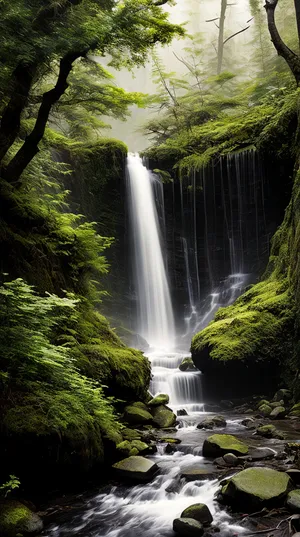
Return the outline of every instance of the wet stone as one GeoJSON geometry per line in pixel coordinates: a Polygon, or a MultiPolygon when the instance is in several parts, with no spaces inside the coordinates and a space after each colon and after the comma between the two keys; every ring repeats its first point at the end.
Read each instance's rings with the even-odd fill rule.
{"type": "Polygon", "coordinates": [[[196,520],[189,518],[176,518],[173,523],[173,531],[180,536],[185,537],[200,537],[204,534],[204,530],[202,524],[196,520]]]}
{"type": "Polygon", "coordinates": [[[194,481],[199,480],[214,479],[216,474],[212,471],[201,468],[193,467],[189,468],[187,468],[181,473],[181,477],[187,480],[188,481],[194,481]]]}

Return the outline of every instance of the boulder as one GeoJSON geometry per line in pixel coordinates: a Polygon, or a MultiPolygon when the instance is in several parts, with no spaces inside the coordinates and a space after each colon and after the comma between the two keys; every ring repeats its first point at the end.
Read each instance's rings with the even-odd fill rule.
{"type": "Polygon", "coordinates": [[[202,524],[205,525],[210,525],[213,520],[213,518],[209,509],[206,504],[198,503],[190,506],[184,510],[181,514],[181,518],[190,518],[196,520],[202,524]]]}
{"type": "Polygon", "coordinates": [[[254,419],[249,417],[250,418],[245,418],[245,419],[241,421],[241,425],[245,426],[247,429],[252,430],[256,429],[259,425],[259,423],[255,420],[254,419]]]}
{"type": "Polygon", "coordinates": [[[296,490],[292,490],[288,495],[286,504],[289,509],[293,512],[296,513],[300,513],[300,490],[298,489],[296,490]]]}
{"type": "Polygon", "coordinates": [[[189,518],[178,518],[173,521],[173,531],[179,535],[183,537],[200,537],[204,534],[204,530],[201,523],[196,520],[189,518]]]}
{"type": "Polygon", "coordinates": [[[267,417],[271,414],[272,410],[272,407],[266,404],[262,404],[259,408],[258,410],[260,414],[261,414],[265,417],[267,417]]]}
{"type": "Polygon", "coordinates": [[[283,400],[284,402],[285,403],[291,400],[292,396],[292,393],[287,389],[281,389],[277,391],[273,399],[275,402],[283,400]]]}
{"type": "Polygon", "coordinates": [[[177,411],[177,416],[187,416],[188,414],[186,410],[184,409],[180,409],[178,410],[177,411]]]}
{"type": "Polygon", "coordinates": [[[135,425],[140,425],[152,423],[153,421],[152,415],[146,410],[142,408],[131,405],[130,405],[125,408],[124,417],[125,421],[130,424],[135,425]]]}
{"type": "Polygon", "coordinates": [[[195,366],[193,361],[192,358],[187,357],[187,358],[184,359],[179,366],[180,371],[184,372],[187,371],[193,371],[197,370],[196,366],[195,366]]]}
{"type": "Polygon", "coordinates": [[[290,416],[299,417],[300,417],[300,403],[296,403],[298,404],[293,405],[289,414],[290,416]]]}
{"type": "Polygon", "coordinates": [[[296,469],[287,469],[286,472],[292,480],[295,485],[300,485],[300,470],[296,469]]]}
{"type": "Polygon", "coordinates": [[[249,468],[240,472],[230,479],[228,483],[222,490],[222,495],[225,503],[239,509],[252,511],[261,509],[264,507],[271,507],[279,505],[284,501],[291,487],[291,482],[289,477],[285,472],[281,472],[269,468],[256,467],[249,468]]]}
{"type": "Polygon", "coordinates": [[[224,460],[228,466],[236,466],[240,464],[240,462],[237,456],[232,453],[226,453],[223,457],[224,460]]]}
{"type": "Polygon", "coordinates": [[[270,419],[281,419],[285,417],[286,413],[286,409],[282,406],[278,406],[273,409],[270,415],[270,419]]]}
{"type": "Polygon", "coordinates": [[[180,444],[182,441],[178,438],[166,437],[162,437],[164,438],[160,438],[159,441],[161,443],[178,444],[180,444]]]}
{"type": "Polygon", "coordinates": [[[239,440],[235,437],[231,435],[221,434],[216,434],[209,437],[204,441],[202,453],[204,457],[211,457],[213,458],[225,455],[227,453],[232,453],[235,455],[245,455],[248,453],[249,449],[247,445],[239,440]]]}
{"type": "Polygon", "coordinates": [[[160,406],[154,407],[152,411],[153,420],[154,424],[160,428],[168,428],[174,426],[176,422],[176,416],[171,409],[165,406],[161,405],[160,406]]]}
{"type": "Polygon", "coordinates": [[[125,440],[129,440],[129,441],[133,440],[137,440],[141,439],[141,434],[137,431],[133,429],[125,428],[123,429],[122,430],[122,435],[125,440]]]}
{"type": "Polygon", "coordinates": [[[158,466],[151,461],[143,457],[139,456],[131,456],[118,462],[113,465],[114,472],[119,478],[131,480],[139,482],[146,482],[151,480],[158,471],[158,466]]]}
{"type": "Polygon", "coordinates": [[[268,400],[264,399],[260,400],[257,404],[257,408],[258,408],[263,405],[268,405],[269,407],[270,403],[268,400]]]}
{"type": "Polygon", "coordinates": [[[251,448],[248,455],[244,457],[240,457],[240,459],[242,459],[252,461],[259,461],[267,459],[271,459],[275,457],[275,453],[272,449],[265,447],[257,448],[251,448]]]}
{"type": "Polygon", "coordinates": [[[211,471],[203,468],[191,467],[192,468],[187,468],[182,471],[181,476],[183,478],[187,480],[188,481],[193,481],[200,480],[213,479],[215,478],[215,474],[211,471]]]}
{"type": "Polygon", "coordinates": [[[130,406],[142,409],[146,411],[148,411],[147,405],[143,402],[139,401],[135,402],[134,402],[130,404],[130,406]]]}
{"type": "Polygon", "coordinates": [[[43,523],[40,517],[19,501],[11,500],[0,500],[0,533],[1,537],[15,537],[18,535],[33,535],[42,531],[43,527],[43,523]]]}
{"type": "Polygon", "coordinates": [[[227,423],[224,417],[222,416],[217,415],[212,417],[208,417],[201,421],[197,426],[198,429],[211,429],[219,427],[226,427],[227,423]]]}
{"type": "Polygon", "coordinates": [[[174,452],[177,451],[176,445],[172,443],[167,443],[167,444],[165,448],[165,452],[169,454],[174,452]]]}
{"type": "Polygon", "coordinates": [[[166,405],[169,403],[169,395],[165,394],[160,394],[150,400],[148,404],[149,406],[153,406],[166,405]]]}
{"type": "Polygon", "coordinates": [[[280,406],[284,406],[284,404],[285,404],[283,400],[279,401],[269,403],[269,406],[274,409],[275,408],[279,407],[280,406]]]}
{"type": "Polygon", "coordinates": [[[284,439],[285,437],[284,432],[283,434],[280,430],[279,432],[274,425],[265,425],[257,428],[256,433],[260,436],[267,438],[273,438],[284,439]]]}

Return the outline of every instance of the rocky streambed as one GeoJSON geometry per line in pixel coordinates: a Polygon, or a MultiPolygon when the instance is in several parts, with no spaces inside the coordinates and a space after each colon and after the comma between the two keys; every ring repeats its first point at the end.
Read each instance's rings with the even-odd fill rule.
{"type": "MultiPolygon", "coordinates": [[[[43,507],[44,530],[38,534],[47,537],[129,537],[141,537],[210,536],[216,534],[226,537],[257,534],[268,536],[293,535],[300,529],[298,518],[300,511],[300,469],[298,459],[300,451],[300,421],[292,404],[282,399],[277,401],[253,400],[246,403],[222,402],[221,407],[213,407],[216,412],[188,414],[179,410],[176,425],[166,406],[167,400],[162,397],[145,409],[142,404],[130,406],[125,412],[127,423],[119,450],[118,461],[113,465],[110,481],[92,493],[62,498],[43,507]],[[285,411],[278,420],[270,416],[274,408],[284,405],[285,411]],[[138,423],[137,414],[150,421],[149,410],[157,423],[138,423]],[[171,421],[171,426],[159,427],[161,413],[171,421]],[[267,416],[263,405],[267,405],[271,410],[267,416]]],[[[30,532],[20,531],[19,535],[25,535],[30,532]]],[[[34,533],[41,530],[37,525],[34,533]]]]}

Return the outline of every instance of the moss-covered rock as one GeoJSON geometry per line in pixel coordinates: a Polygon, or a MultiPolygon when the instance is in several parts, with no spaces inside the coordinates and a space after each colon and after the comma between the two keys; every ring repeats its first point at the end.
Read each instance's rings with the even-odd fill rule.
{"type": "Polygon", "coordinates": [[[216,434],[209,437],[204,441],[202,453],[204,457],[209,457],[213,458],[222,456],[227,453],[232,453],[236,455],[246,455],[249,450],[248,446],[235,437],[231,435],[223,434],[216,434]]]}
{"type": "Polygon", "coordinates": [[[183,360],[179,366],[180,371],[184,371],[182,372],[189,371],[195,371],[196,369],[195,365],[192,359],[188,357],[184,359],[183,360]]]}
{"type": "Polygon", "coordinates": [[[205,525],[209,525],[213,520],[213,518],[209,509],[206,504],[201,503],[197,503],[190,506],[184,510],[181,514],[181,518],[190,518],[196,520],[202,524],[205,525]]]}
{"type": "Polygon", "coordinates": [[[271,416],[270,415],[272,411],[272,407],[266,404],[262,404],[258,409],[259,413],[265,417],[271,416]]]}
{"type": "Polygon", "coordinates": [[[141,434],[137,431],[133,429],[125,428],[124,427],[121,431],[123,438],[126,440],[132,441],[133,440],[140,440],[141,438],[141,434]]]}
{"type": "Polygon", "coordinates": [[[222,416],[214,416],[212,417],[208,417],[201,421],[197,426],[198,429],[208,429],[221,428],[226,427],[227,423],[224,417],[222,416]]]}
{"type": "Polygon", "coordinates": [[[167,405],[169,402],[169,395],[165,394],[160,394],[155,397],[151,399],[148,403],[149,406],[154,406],[167,405]]]}
{"type": "Polygon", "coordinates": [[[113,465],[113,468],[117,476],[122,479],[127,479],[140,482],[146,482],[151,480],[158,471],[158,466],[153,462],[143,457],[137,456],[131,456],[118,462],[113,465]]]}
{"type": "Polygon", "coordinates": [[[204,534],[204,530],[201,523],[194,519],[190,518],[178,518],[173,521],[173,531],[177,534],[182,537],[200,537],[204,534]]]}
{"type": "Polygon", "coordinates": [[[291,482],[289,477],[286,473],[277,471],[269,468],[249,468],[240,472],[230,479],[225,489],[222,493],[225,502],[236,508],[255,510],[265,507],[277,506],[283,503],[291,487],[291,482]]]}
{"type": "Polygon", "coordinates": [[[278,406],[273,409],[270,415],[270,419],[283,419],[286,415],[286,409],[282,406],[278,406]]]}
{"type": "Polygon", "coordinates": [[[152,411],[153,421],[156,426],[160,428],[167,428],[172,427],[175,425],[176,421],[176,416],[173,412],[172,410],[165,406],[161,405],[160,406],[154,407],[152,411]]]}
{"type": "Polygon", "coordinates": [[[0,533],[1,537],[15,537],[19,534],[26,535],[33,535],[42,531],[43,527],[43,523],[40,517],[20,502],[12,500],[6,500],[8,501],[0,500],[0,533]]]}
{"type": "Polygon", "coordinates": [[[284,439],[285,437],[284,433],[276,429],[277,428],[273,425],[265,425],[261,426],[256,429],[256,433],[260,436],[267,438],[275,438],[284,439]]]}
{"type": "Polygon", "coordinates": [[[128,423],[134,425],[140,425],[152,423],[153,419],[151,414],[148,411],[138,407],[129,405],[125,408],[124,415],[124,420],[128,423]]]}
{"type": "Polygon", "coordinates": [[[289,492],[286,503],[287,507],[293,512],[296,513],[300,513],[300,491],[298,488],[297,490],[293,490],[290,492],[289,492]]]}

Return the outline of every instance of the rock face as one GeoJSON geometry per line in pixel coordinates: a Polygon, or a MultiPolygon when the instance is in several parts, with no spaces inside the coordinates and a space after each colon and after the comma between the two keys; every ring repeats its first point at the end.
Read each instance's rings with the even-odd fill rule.
{"type": "Polygon", "coordinates": [[[198,504],[194,504],[190,506],[183,511],[181,515],[181,518],[190,518],[196,520],[202,524],[205,525],[210,525],[213,520],[213,518],[209,509],[205,504],[199,503],[198,504]]]}
{"type": "Polygon", "coordinates": [[[15,537],[18,535],[33,535],[42,531],[43,527],[43,523],[40,517],[20,502],[12,500],[4,500],[0,502],[0,533],[1,537],[15,537]]]}
{"type": "Polygon", "coordinates": [[[143,408],[138,407],[136,406],[130,405],[125,408],[124,417],[125,421],[130,424],[135,425],[149,424],[153,421],[152,416],[148,411],[143,408]]]}
{"type": "Polygon", "coordinates": [[[291,491],[288,495],[286,504],[288,508],[293,512],[296,513],[300,513],[300,491],[299,489],[291,491]]]}
{"type": "Polygon", "coordinates": [[[198,429],[213,429],[219,427],[226,427],[227,423],[224,417],[222,416],[214,416],[212,417],[208,417],[201,421],[197,426],[198,429]]]}
{"type": "Polygon", "coordinates": [[[241,455],[245,455],[248,453],[249,449],[247,445],[239,440],[235,437],[231,435],[221,434],[216,434],[209,437],[204,441],[202,453],[204,457],[211,457],[213,458],[222,456],[228,453],[232,453],[237,456],[241,455]]]}
{"type": "Polygon", "coordinates": [[[222,490],[222,495],[225,502],[235,508],[244,510],[247,509],[251,511],[267,507],[277,506],[285,499],[291,486],[291,482],[289,477],[286,473],[277,471],[269,468],[264,468],[258,467],[256,468],[249,468],[240,472],[234,476],[222,490]]]}
{"type": "Polygon", "coordinates": [[[173,521],[173,531],[179,535],[183,537],[200,537],[204,534],[204,530],[202,524],[196,520],[189,518],[178,518],[173,521]]]}
{"type": "Polygon", "coordinates": [[[166,394],[160,394],[150,400],[148,404],[149,406],[153,406],[166,405],[169,403],[169,396],[166,394]]]}
{"type": "Polygon", "coordinates": [[[171,409],[165,406],[161,405],[154,407],[152,412],[153,420],[154,424],[159,427],[162,428],[168,428],[174,426],[176,421],[176,416],[171,409]]]}
{"type": "Polygon", "coordinates": [[[158,466],[151,461],[143,457],[137,456],[129,456],[131,457],[122,460],[114,464],[113,468],[117,476],[121,478],[141,482],[146,482],[151,480],[158,471],[158,466]]]}

